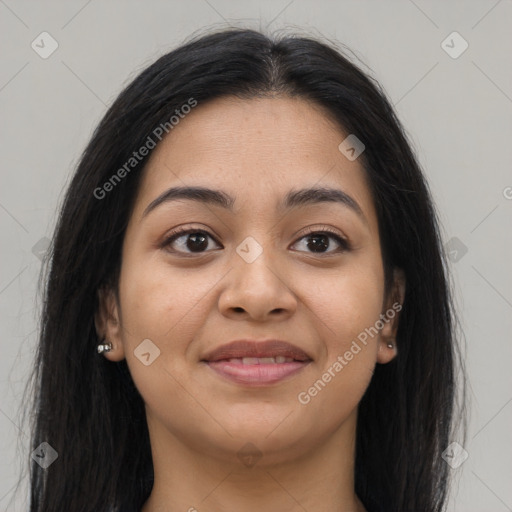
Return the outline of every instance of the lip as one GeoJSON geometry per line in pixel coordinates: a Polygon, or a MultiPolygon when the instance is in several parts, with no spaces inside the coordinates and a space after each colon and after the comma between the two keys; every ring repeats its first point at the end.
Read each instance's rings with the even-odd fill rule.
{"type": "Polygon", "coordinates": [[[312,358],[305,351],[290,343],[279,340],[272,340],[258,341],[244,339],[246,340],[237,340],[221,346],[208,353],[201,361],[218,374],[223,377],[235,383],[250,386],[270,385],[297,374],[312,362],[312,358]],[[279,362],[260,361],[263,358],[280,358],[279,362]],[[243,362],[243,358],[253,358],[249,361],[243,362]],[[287,361],[282,361],[285,357],[287,361]]]}
{"type": "Polygon", "coordinates": [[[285,341],[275,339],[262,341],[244,339],[233,341],[214,349],[205,355],[202,360],[208,362],[213,362],[222,360],[249,357],[253,357],[260,358],[281,356],[295,359],[295,360],[304,362],[313,359],[305,351],[294,345],[285,341]]]}

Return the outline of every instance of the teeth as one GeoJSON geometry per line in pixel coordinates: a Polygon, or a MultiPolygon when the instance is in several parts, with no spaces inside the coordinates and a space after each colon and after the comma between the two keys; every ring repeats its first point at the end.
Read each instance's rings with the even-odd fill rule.
{"type": "Polygon", "coordinates": [[[245,357],[243,358],[242,359],[242,363],[247,365],[248,364],[252,365],[259,364],[260,364],[259,359],[257,358],[249,357],[245,357]]]}
{"type": "Polygon", "coordinates": [[[259,358],[255,357],[233,358],[227,360],[232,363],[239,364],[249,365],[266,364],[279,364],[292,362],[295,360],[292,358],[281,356],[277,356],[275,357],[269,357],[259,358]]]}

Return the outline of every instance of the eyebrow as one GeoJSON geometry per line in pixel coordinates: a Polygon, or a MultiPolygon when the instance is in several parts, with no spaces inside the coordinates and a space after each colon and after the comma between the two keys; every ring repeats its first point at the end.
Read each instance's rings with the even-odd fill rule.
{"type": "MultiPolygon", "coordinates": [[[[292,190],[288,192],[283,201],[278,204],[278,211],[284,211],[303,206],[322,203],[337,203],[345,206],[349,208],[353,211],[367,224],[367,220],[360,206],[352,197],[342,190],[328,187],[313,187],[297,190],[292,190]]],[[[142,219],[162,204],[177,200],[190,200],[213,205],[232,211],[236,199],[223,191],[200,186],[185,186],[183,187],[175,187],[168,189],[150,203],[143,212],[142,219]]]]}

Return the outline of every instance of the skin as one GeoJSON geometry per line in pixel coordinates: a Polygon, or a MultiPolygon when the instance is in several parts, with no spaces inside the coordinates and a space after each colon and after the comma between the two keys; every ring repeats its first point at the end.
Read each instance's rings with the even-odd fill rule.
{"type": "Polygon", "coordinates": [[[370,382],[375,365],[389,363],[396,355],[396,348],[386,346],[396,336],[399,314],[389,321],[335,376],[305,406],[296,399],[299,393],[308,390],[350,347],[359,334],[371,326],[396,302],[402,302],[406,284],[402,273],[396,270],[394,284],[387,297],[376,213],[360,158],[350,162],[337,148],[346,135],[318,105],[299,99],[277,97],[246,100],[223,98],[195,107],[151,153],[124,239],[118,299],[111,290],[101,290],[96,330],[115,346],[105,357],[114,362],[126,358],[133,379],[145,403],[156,481],[142,512],[196,511],[292,512],[365,511],[354,491],[354,455],[357,406],[370,382]],[[207,351],[239,338],[263,339],[276,338],[296,344],[314,359],[304,370],[275,384],[250,388],[224,379],[200,361],[207,351]],[[163,203],[143,218],[143,212],[152,201],[169,188],[186,184],[220,189],[236,198],[233,213],[215,205],[186,200],[163,203]],[[275,208],[289,191],[313,186],[328,186],[343,190],[360,205],[364,219],[342,204],[327,202],[298,207],[286,213],[275,208]],[[200,252],[190,252],[190,235],[183,235],[165,248],[162,244],[173,228],[180,226],[207,231],[211,237],[200,252]],[[329,246],[316,250],[304,229],[312,226],[317,233],[327,226],[350,241],[351,249],[343,252],[335,239],[324,240],[329,246]],[[248,264],[235,250],[250,235],[264,250],[256,260],[248,264]],[[151,339],[161,354],[147,366],[133,353],[143,339],[151,339]],[[255,465],[249,466],[236,455],[250,441],[262,455],[255,465]]]}

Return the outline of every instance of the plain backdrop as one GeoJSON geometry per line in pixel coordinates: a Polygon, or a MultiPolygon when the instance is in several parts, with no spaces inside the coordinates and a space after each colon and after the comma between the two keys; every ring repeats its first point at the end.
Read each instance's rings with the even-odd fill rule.
{"type": "Polygon", "coordinates": [[[465,338],[465,357],[470,385],[471,413],[467,443],[468,459],[455,472],[456,481],[449,509],[458,512],[503,512],[512,510],[511,424],[512,420],[511,332],[512,328],[512,229],[512,68],[509,61],[512,44],[512,1],[428,1],[424,0],[368,1],[286,0],[246,1],[209,0],[165,1],[42,1],[0,0],[0,87],[1,173],[0,204],[1,247],[0,294],[2,339],[0,353],[0,510],[26,511],[27,478],[15,496],[13,488],[31,453],[27,431],[19,416],[22,394],[35,350],[40,302],[36,293],[45,238],[50,238],[64,189],[92,131],[122,87],[147,65],[203,28],[230,26],[295,31],[347,45],[384,87],[405,126],[427,176],[441,217],[444,241],[452,257],[453,283],[465,338]],[[43,54],[59,44],[50,56],[43,54]]]}

